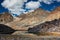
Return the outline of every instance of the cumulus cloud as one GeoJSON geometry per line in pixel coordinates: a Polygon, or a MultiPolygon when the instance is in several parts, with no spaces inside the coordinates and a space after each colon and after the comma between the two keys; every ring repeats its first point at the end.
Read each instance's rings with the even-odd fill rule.
{"type": "Polygon", "coordinates": [[[16,14],[19,15],[23,12],[24,12],[26,11],[22,8],[24,4],[24,2],[27,2],[27,0],[4,0],[3,3],[1,3],[2,6],[6,8],[8,8],[8,9],[12,14],[16,14]]]}
{"type": "Polygon", "coordinates": [[[60,2],[60,0],[55,0],[58,2],[60,2]]]}
{"type": "Polygon", "coordinates": [[[27,0],[17,0],[19,1],[15,0],[4,0],[4,2],[0,4],[3,6],[7,8],[8,8],[15,5],[17,6],[18,5],[23,5],[24,2],[27,2],[27,0]]]}
{"type": "Polygon", "coordinates": [[[33,1],[31,1],[27,3],[26,6],[27,9],[35,9],[40,7],[41,6],[39,1],[35,2],[33,1]]]}
{"type": "Polygon", "coordinates": [[[54,2],[55,1],[60,2],[60,0],[39,0],[39,2],[44,2],[46,4],[50,4],[54,2]]]}
{"type": "Polygon", "coordinates": [[[45,4],[49,4],[53,3],[53,0],[39,0],[40,2],[44,2],[45,4]]]}
{"type": "Polygon", "coordinates": [[[8,0],[4,0],[4,2],[0,4],[4,6],[3,7],[7,8],[12,6],[13,5],[18,1],[16,0],[17,1],[13,0],[14,1],[8,0]]]}
{"type": "Polygon", "coordinates": [[[9,12],[11,12],[12,16],[13,14],[20,15],[22,13],[26,13],[34,11],[34,9],[39,8],[41,6],[40,2],[44,2],[46,4],[50,4],[54,2],[52,1],[55,1],[60,2],[60,0],[41,0],[35,1],[31,1],[27,3],[26,3],[26,7],[24,8],[30,9],[32,9],[27,11],[29,12],[24,12],[27,10],[23,9],[24,2],[28,2],[26,1],[28,0],[4,0],[1,4],[3,7],[8,8],[9,12]]]}

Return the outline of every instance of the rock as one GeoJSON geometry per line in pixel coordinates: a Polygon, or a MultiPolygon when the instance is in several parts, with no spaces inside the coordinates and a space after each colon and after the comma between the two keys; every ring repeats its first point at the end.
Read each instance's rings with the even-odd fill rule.
{"type": "Polygon", "coordinates": [[[35,26],[36,27],[30,28],[29,27],[28,32],[31,33],[39,34],[42,33],[40,34],[45,33],[49,33],[56,32],[56,33],[60,32],[60,19],[57,20],[49,21],[35,26]]]}
{"type": "Polygon", "coordinates": [[[0,34],[11,34],[17,30],[15,30],[6,25],[0,24],[0,34]]]}
{"type": "Polygon", "coordinates": [[[4,13],[0,14],[0,24],[3,24],[8,23],[12,21],[13,21],[13,17],[10,13],[6,12],[2,12],[4,13]]]}
{"type": "Polygon", "coordinates": [[[28,31],[29,33],[40,34],[38,35],[45,34],[53,35],[57,34],[58,35],[59,34],[60,36],[60,7],[57,7],[56,9],[51,12],[49,16],[47,16],[43,23],[36,25],[32,28],[29,28],[28,31]]]}
{"type": "Polygon", "coordinates": [[[60,7],[58,7],[55,9],[49,14],[52,14],[47,17],[46,18],[44,21],[51,21],[57,19],[59,19],[60,17],[60,7]]]}

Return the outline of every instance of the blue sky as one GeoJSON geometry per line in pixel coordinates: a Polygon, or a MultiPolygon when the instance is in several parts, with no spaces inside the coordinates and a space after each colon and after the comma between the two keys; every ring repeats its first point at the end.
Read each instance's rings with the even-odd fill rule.
{"type": "Polygon", "coordinates": [[[5,8],[1,5],[1,4],[3,1],[4,0],[0,0],[0,8],[0,13],[7,11],[9,10],[5,8]]]}
{"type": "MultiPolygon", "coordinates": [[[[30,1],[37,2],[37,4],[40,3],[40,6],[38,8],[43,8],[44,10],[52,11],[53,9],[55,9],[56,7],[60,6],[60,2],[59,2],[60,0],[59,1],[54,1],[52,0],[51,2],[50,1],[48,1],[47,2],[44,0],[40,2],[37,2],[38,0],[27,0],[27,2],[24,2],[23,8],[26,11],[30,10],[30,8],[29,9],[28,8],[26,8],[26,4],[29,3],[30,1]],[[47,3],[50,3],[50,4],[47,4],[47,3]],[[52,1],[53,1],[53,2],[52,1]]],[[[8,8],[6,8],[1,5],[2,2],[3,2],[4,0],[0,0],[0,13],[5,12],[5,11],[9,11],[9,9],[8,8]]],[[[28,5],[29,6],[29,4],[28,5]]],[[[38,6],[38,5],[37,6],[38,6]]],[[[32,9],[32,8],[31,8],[32,9]]]]}
{"type": "Polygon", "coordinates": [[[53,10],[57,7],[60,6],[60,2],[53,1],[55,2],[49,5],[49,4],[42,3],[42,7],[40,7],[46,10],[52,11],[53,10]]]}

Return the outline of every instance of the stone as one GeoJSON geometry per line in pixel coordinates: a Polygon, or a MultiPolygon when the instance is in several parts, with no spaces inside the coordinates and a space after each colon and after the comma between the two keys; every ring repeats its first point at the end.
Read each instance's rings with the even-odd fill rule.
{"type": "Polygon", "coordinates": [[[0,24],[3,24],[8,23],[12,21],[13,21],[13,17],[10,13],[6,12],[4,12],[0,14],[0,24]]]}

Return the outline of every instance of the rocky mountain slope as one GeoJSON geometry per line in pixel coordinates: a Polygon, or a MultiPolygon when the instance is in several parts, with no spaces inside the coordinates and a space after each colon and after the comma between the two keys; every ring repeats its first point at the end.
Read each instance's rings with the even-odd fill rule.
{"type": "Polygon", "coordinates": [[[37,9],[33,12],[31,12],[26,14],[20,15],[18,19],[21,19],[17,21],[17,20],[7,24],[8,25],[14,29],[18,30],[22,29],[22,28],[27,30],[29,27],[32,27],[36,25],[37,24],[39,24],[44,21],[47,16],[50,15],[50,12],[46,11],[42,9],[37,9]]]}
{"type": "Polygon", "coordinates": [[[37,25],[32,28],[29,28],[28,31],[29,33],[33,33],[38,35],[48,35],[50,32],[50,35],[59,34],[60,34],[60,19],[56,20],[58,19],[56,19],[52,21],[48,21],[41,24],[37,25]],[[47,34],[45,34],[45,33],[46,33],[47,34]]]}
{"type": "Polygon", "coordinates": [[[0,14],[0,24],[3,24],[8,23],[12,21],[13,21],[13,17],[10,13],[6,12],[2,12],[4,13],[0,14]]]}
{"type": "Polygon", "coordinates": [[[26,14],[20,15],[18,19],[19,19],[17,22],[17,20],[7,24],[5,25],[8,25],[14,29],[18,30],[22,29],[22,28],[26,30],[30,27],[30,28],[40,24],[46,22],[47,21],[51,21],[57,19],[59,19],[60,17],[60,7],[57,7],[56,9],[51,12],[46,11],[42,9],[37,9],[33,12],[28,13],[26,14]]]}
{"type": "Polygon", "coordinates": [[[40,34],[45,35],[55,35],[60,34],[60,7],[56,8],[55,10],[51,12],[51,15],[50,15],[45,19],[48,20],[43,23],[38,25],[37,25],[32,28],[29,28],[28,32],[31,33],[38,34],[42,35],[40,34]]]}
{"type": "MultiPolygon", "coordinates": [[[[37,25],[40,25],[40,24],[45,24],[45,22],[49,21],[48,22],[54,21],[56,19],[58,20],[60,18],[60,7],[58,7],[54,10],[51,12],[43,10],[43,9],[39,8],[32,12],[26,14],[23,14],[19,16],[17,18],[13,20],[13,16],[12,19],[13,21],[9,21],[9,20],[7,20],[7,23],[5,25],[7,25],[13,29],[15,30],[20,30],[20,31],[28,31],[29,28],[34,28],[34,27],[37,27],[37,25]]],[[[47,25],[49,27],[49,25],[47,25]]],[[[33,29],[36,30],[36,29],[33,29]]],[[[9,19],[7,18],[7,19],[9,19]]],[[[10,18],[10,17],[9,17],[10,18]]],[[[6,19],[6,18],[5,18],[6,19]]],[[[53,22],[54,23],[54,22],[53,22]]],[[[48,24],[48,23],[47,23],[48,24]]],[[[52,25],[52,24],[51,24],[52,25]]],[[[18,32],[17,33],[18,33],[18,32]]]]}
{"type": "Polygon", "coordinates": [[[52,14],[48,16],[45,20],[46,21],[51,21],[55,19],[59,19],[60,17],[60,7],[58,7],[55,9],[49,14],[52,14]]]}

